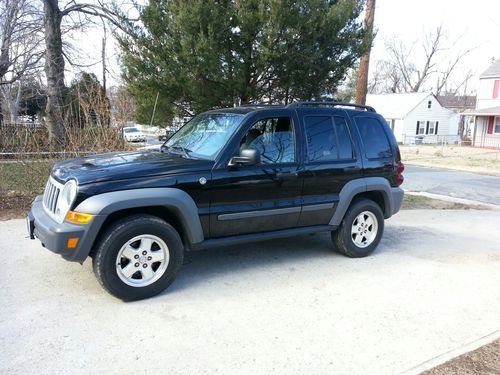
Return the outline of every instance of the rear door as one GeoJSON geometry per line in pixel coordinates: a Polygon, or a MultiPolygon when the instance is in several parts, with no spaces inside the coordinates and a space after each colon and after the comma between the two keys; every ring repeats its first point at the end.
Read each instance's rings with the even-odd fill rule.
{"type": "Polygon", "coordinates": [[[353,179],[362,177],[362,165],[359,156],[359,150],[352,137],[353,129],[348,117],[343,109],[317,108],[302,108],[297,111],[302,125],[305,139],[304,159],[304,166],[299,175],[303,178],[302,201],[303,206],[299,221],[299,226],[323,225],[328,224],[333,215],[339,200],[339,194],[346,183],[353,179]]]}

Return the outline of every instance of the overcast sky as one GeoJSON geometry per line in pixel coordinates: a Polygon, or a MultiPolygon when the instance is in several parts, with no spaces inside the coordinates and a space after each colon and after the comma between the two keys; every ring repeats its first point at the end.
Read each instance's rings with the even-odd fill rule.
{"type": "MultiPolygon", "coordinates": [[[[425,32],[434,29],[442,24],[450,44],[459,41],[448,54],[452,55],[460,50],[475,48],[465,59],[458,73],[467,71],[471,69],[476,74],[471,83],[471,89],[477,88],[477,75],[486,69],[491,62],[492,58],[500,58],[500,0],[476,0],[472,2],[463,0],[376,0],[375,25],[377,34],[372,52],[372,61],[371,68],[374,68],[376,61],[384,58],[385,54],[384,42],[395,35],[403,40],[406,44],[410,44],[422,38],[425,32]]],[[[74,42],[76,46],[80,47],[82,60],[88,63],[99,61],[101,46],[101,37],[99,31],[94,31],[74,42]]],[[[118,57],[118,52],[114,43],[108,43],[107,55],[109,72],[108,79],[108,85],[118,84],[120,72],[118,57]]],[[[94,71],[98,77],[102,78],[102,69],[101,64],[84,69],[94,71]]]]}
{"type": "Polygon", "coordinates": [[[384,58],[385,50],[384,41],[396,35],[406,43],[410,44],[423,36],[426,30],[430,30],[442,24],[450,44],[459,41],[454,49],[449,52],[451,56],[459,50],[475,49],[465,57],[459,72],[471,69],[476,74],[471,83],[473,88],[477,87],[478,75],[484,71],[491,63],[492,58],[500,58],[500,0],[478,0],[472,1],[458,0],[376,0],[375,22],[377,31],[372,57],[373,62],[384,58]]]}

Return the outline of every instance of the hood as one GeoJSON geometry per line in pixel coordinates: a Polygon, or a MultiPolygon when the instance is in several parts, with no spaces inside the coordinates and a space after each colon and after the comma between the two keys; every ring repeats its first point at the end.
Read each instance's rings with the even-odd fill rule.
{"type": "Polygon", "coordinates": [[[167,175],[172,175],[211,169],[213,162],[205,160],[183,158],[179,156],[170,154],[145,150],[137,152],[116,152],[112,153],[96,154],[64,161],[55,164],[52,173],[55,178],[63,183],[72,178],[76,179],[79,185],[114,180],[122,180],[126,179],[167,175]]]}

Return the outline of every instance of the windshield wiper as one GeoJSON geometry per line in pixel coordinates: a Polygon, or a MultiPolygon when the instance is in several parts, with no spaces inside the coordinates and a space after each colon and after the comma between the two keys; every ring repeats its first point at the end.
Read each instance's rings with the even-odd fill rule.
{"type": "MultiPolygon", "coordinates": [[[[187,158],[190,158],[190,154],[192,151],[184,147],[180,146],[166,146],[167,149],[174,150],[179,150],[181,151],[183,156],[187,158]]],[[[175,154],[179,155],[179,153],[175,152],[175,154]]]]}

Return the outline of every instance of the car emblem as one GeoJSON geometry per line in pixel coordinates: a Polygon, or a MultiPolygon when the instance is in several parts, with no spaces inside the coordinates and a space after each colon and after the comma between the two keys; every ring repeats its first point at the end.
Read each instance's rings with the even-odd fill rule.
{"type": "Polygon", "coordinates": [[[207,179],[205,177],[201,177],[199,180],[199,182],[201,185],[205,185],[207,183],[207,179]]]}

